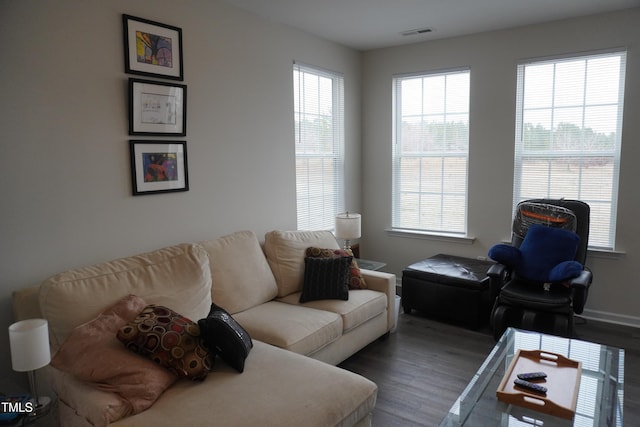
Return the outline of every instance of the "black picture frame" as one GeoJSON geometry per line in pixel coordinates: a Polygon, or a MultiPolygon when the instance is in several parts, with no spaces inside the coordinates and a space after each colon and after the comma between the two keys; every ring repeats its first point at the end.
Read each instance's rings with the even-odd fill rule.
{"type": "Polygon", "coordinates": [[[186,136],[186,117],[187,86],[182,84],[129,78],[129,135],[175,136],[186,136]]]}
{"type": "Polygon", "coordinates": [[[183,52],[182,29],[177,27],[129,15],[122,14],[123,26],[125,73],[183,81],[183,71],[183,52]]]}
{"type": "Polygon", "coordinates": [[[132,191],[134,196],[175,192],[184,192],[189,190],[187,151],[186,141],[163,141],[141,140],[130,140],[132,191]]]}

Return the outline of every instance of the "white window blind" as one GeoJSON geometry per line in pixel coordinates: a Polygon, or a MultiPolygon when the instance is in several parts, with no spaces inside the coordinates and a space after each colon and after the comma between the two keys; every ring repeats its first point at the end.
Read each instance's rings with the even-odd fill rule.
{"type": "Polygon", "coordinates": [[[393,189],[392,228],[399,229],[465,235],[467,230],[467,178],[468,168],[470,71],[466,69],[422,75],[398,76],[393,79],[394,108],[393,153],[393,189]]]}
{"type": "Polygon", "coordinates": [[[296,174],[297,206],[297,229],[305,230],[333,229],[336,214],[344,210],[344,98],[343,77],[338,74],[298,64],[293,65],[296,174]]]}
{"type": "Polygon", "coordinates": [[[532,198],[561,198],[582,200],[591,206],[589,246],[593,248],[614,249],[621,139],[626,52],[616,51],[565,58],[530,61],[518,65],[518,72],[514,189],[513,204],[532,198]]]}

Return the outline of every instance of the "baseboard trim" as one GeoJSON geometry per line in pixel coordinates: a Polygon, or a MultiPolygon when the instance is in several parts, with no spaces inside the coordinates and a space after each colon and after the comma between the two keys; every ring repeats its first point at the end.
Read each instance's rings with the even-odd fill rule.
{"type": "Polygon", "coordinates": [[[585,309],[580,316],[586,319],[600,321],[608,323],[622,325],[636,328],[640,328],[640,317],[634,316],[624,315],[608,312],[599,311],[595,310],[591,310],[585,309]]]}

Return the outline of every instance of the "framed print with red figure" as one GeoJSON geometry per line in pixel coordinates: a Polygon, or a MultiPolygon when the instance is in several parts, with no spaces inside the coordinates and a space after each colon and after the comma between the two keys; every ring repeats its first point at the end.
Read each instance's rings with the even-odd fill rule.
{"type": "Polygon", "coordinates": [[[174,192],[189,191],[187,159],[187,147],[185,141],[166,141],[130,140],[132,185],[133,195],[141,195],[174,192]]]}

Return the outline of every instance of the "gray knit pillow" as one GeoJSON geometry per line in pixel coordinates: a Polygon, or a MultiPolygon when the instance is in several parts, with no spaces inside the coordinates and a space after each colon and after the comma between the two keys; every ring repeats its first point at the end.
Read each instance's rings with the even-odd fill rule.
{"type": "Polygon", "coordinates": [[[349,296],[349,278],[350,268],[353,257],[320,258],[310,257],[305,257],[305,263],[304,280],[302,293],[300,297],[300,302],[304,303],[310,301],[328,299],[348,300],[349,296]]]}

